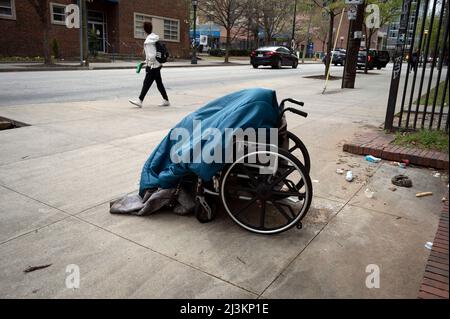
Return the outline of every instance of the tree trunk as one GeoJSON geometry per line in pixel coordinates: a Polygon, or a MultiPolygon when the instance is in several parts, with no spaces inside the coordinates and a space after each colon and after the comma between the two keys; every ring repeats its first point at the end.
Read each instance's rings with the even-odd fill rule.
{"type": "Polygon", "coordinates": [[[231,41],[231,31],[230,29],[226,29],[226,44],[225,61],[223,62],[228,63],[229,63],[229,53],[231,41]]]}
{"type": "Polygon", "coordinates": [[[328,40],[327,50],[326,61],[325,76],[327,76],[329,69],[331,65],[331,54],[333,43],[333,38],[334,20],[335,16],[334,13],[330,12],[329,15],[330,19],[329,23],[328,40]]]}

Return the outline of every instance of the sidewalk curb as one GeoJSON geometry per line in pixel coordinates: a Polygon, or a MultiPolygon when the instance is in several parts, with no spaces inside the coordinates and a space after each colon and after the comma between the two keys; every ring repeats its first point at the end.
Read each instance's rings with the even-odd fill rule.
{"type": "MultiPolygon", "coordinates": [[[[69,71],[92,70],[124,70],[128,69],[131,70],[137,68],[134,66],[116,66],[94,67],[91,66],[87,67],[75,66],[67,67],[64,66],[60,67],[44,67],[40,68],[32,67],[3,68],[0,68],[0,72],[25,72],[48,71],[69,71]]],[[[164,68],[169,68],[202,67],[218,67],[239,66],[248,65],[243,63],[227,63],[229,64],[221,63],[217,63],[213,64],[200,64],[194,65],[190,64],[182,65],[171,65],[169,64],[164,66],[164,68]]]]}
{"type": "Polygon", "coordinates": [[[391,143],[394,139],[393,135],[388,135],[383,132],[371,132],[358,137],[353,142],[343,144],[343,151],[358,155],[372,155],[386,160],[399,162],[407,158],[411,164],[439,169],[447,169],[449,165],[449,154],[440,152],[415,148],[408,148],[392,144],[391,143]]]}

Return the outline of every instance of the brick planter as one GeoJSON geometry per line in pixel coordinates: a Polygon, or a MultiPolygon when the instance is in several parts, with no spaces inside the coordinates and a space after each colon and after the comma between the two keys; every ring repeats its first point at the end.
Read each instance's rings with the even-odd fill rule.
{"type": "Polygon", "coordinates": [[[416,148],[408,148],[392,144],[394,137],[393,135],[388,135],[381,131],[382,132],[372,132],[356,137],[354,141],[344,144],[343,149],[346,152],[359,155],[372,155],[386,160],[399,162],[404,159],[408,159],[411,164],[439,169],[448,169],[449,163],[449,154],[434,151],[424,150],[416,148]]]}

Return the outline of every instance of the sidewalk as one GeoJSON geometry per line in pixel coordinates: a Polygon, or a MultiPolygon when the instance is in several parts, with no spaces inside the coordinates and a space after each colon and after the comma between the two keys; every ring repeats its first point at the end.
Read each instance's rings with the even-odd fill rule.
{"type": "MultiPolygon", "coordinates": [[[[51,66],[46,66],[40,63],[0,63],[0,72],[14,72],[37,71],[57,71],[80,70],[98,70],[121,69],[135,69],[137,61],[122,61],[118,60],[114,62],[104,62],[98,63],[94,62],[90,63],[89,67],[82,67],[76,62],[59,62],[55,65],[51,66]]],[[[167,62],[164,66],[165,68],[182,67],[204,67],[225,66],[248,65],[250,61],[240,60],[232,60],[227,64],[219,61],[199,60],[197,65],[193,65],[190,60],[179,60],[171,62],[167,62]]]]}
{"type": "Polygon", "coordinates": [[[241,229],[221,210],[213,223],[201,224],[193,216],[183,217],[165,211],[148,217],[109,215],[109,200],[137,191],[141,169],[150,152],[179,120],[212,99],[244,87],[230,82],[211,85],[210,90],[187,89],[171,91],[171,108],[156,108],[160,97],[151,95],[142,109],[133,108],[125,99],[32,105],[15,105],[0,107],[0,116],[26,123],[30,126],[0,132],[0,287],[0,298],[390,298],[417,298],[429,252],[424,246],[427,241],[433,241],[438,225],[441,200],[448,190],[447,186],[428,169],[408,168],[406,172],[414,182],[414,188],[391,190],[390,177],[405,171],[384,162],[374,164],[366,162],[363,157],[342,152],[342,146],[357,133],[370,132],[384,120],[390,72],[380,72],[375,75],[358,75],[358,89],[340,91],[340,81],[330,81],[327,95],[322,95],[321,81],[301,77],[273,79],[265,76],[244,86],[269,87],[277,90],[277,98],[292,97],[304,101],[308,119],[288,114],[288,127],[304,141],[311,155],[314,198],[301,230],[293,229],[277,236],[260,236],[241,229]],[[80,270],[80,289],[68,289],[65,285],[67,265],[77,265],[80,270]],[[379,265],[381,288],[372,290],[366,287],[367,265],[379,265]],[[356,177],[352,183],[346,182],[344,176],[335,173],[337,168],[351,169],[356,177]],[[415,198],[418,191],[432,191],[433,197],[415,198]],[[29,266],[51,265],[44,269],[23,273],[29,266]],[[373,199],[366,196],[366,189],[375,191],[373,199]]]}

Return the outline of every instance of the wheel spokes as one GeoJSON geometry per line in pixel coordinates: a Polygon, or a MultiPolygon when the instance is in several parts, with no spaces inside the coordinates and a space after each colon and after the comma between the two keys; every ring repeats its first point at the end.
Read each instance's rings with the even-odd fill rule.
{"type": "Polygon", "coordinates": [[[270,184],[270,187],[274,187],[275,186],[285,179],[288,176],[295,170],[295,168],[294,166],[290,166],[286,171],[282,173],[282,175],[275,180],[275,181],[270,184]]]}
{"type": "Polygon", "coordinates": [[[265,229],[265,222],[266,206],[266,201],[263,200],[261,203],[260,212],[260,227],[261,229],[265,229]]]}

